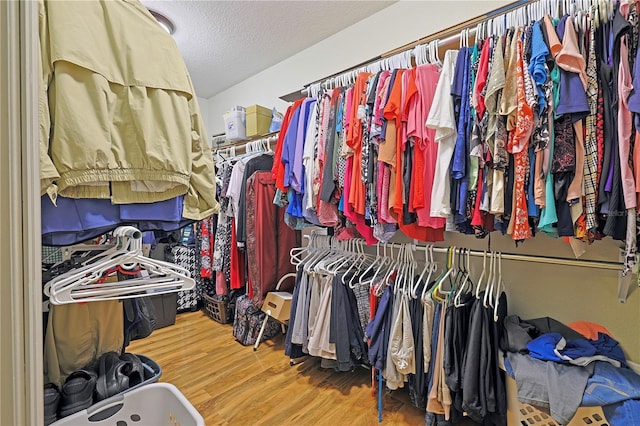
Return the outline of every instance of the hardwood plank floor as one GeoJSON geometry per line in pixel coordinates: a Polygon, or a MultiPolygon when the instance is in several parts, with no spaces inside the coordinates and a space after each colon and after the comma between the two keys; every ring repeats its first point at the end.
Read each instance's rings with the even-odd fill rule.
{"type": "MultiPolygon", "coordinates": [[[[162,367],[163,373],[160,381],[175,384],[204,418],[207,425],[377,425],[376,399],[371,396],[371,370],[360,368],[353,372],[341,373],[321,368],[318,359],[310,358],[293,366],[289,366],[289,358],[284,355],[284,335],[261,344],[257,352],[236,342],[233,337],[231,325],[222,325],[212,320],[202,312],[178,314],[175,325],[154,331],[148,338],[133,342],[126,351],[146,355],[154,360],[162,367]]],[[[384,394],[383,425],[424,425],[424,413],[411,405],[406,389],[384,394]]]]}

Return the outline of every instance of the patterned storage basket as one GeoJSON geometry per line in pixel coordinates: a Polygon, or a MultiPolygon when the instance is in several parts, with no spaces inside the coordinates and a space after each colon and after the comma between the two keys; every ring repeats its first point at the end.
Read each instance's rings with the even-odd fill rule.
{"type": "Polygon", "coordinates": [[[214,320],[222,324],[230,323],[233,319],[233,311],[231,306],[228,300],[219,300],[205,293],[203,296],[203,309],[208,316],[214,320]]]}

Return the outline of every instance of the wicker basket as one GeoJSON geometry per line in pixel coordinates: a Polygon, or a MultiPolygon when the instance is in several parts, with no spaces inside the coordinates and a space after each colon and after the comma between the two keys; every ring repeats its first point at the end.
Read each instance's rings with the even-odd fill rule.
{"type": "MultiPolygon", "coordinates": [[[[530,405],[519,402],[517,398],[517,392],[515,380],[507,375],[506,382],[508,409],[508,425],[537,426],[559,426],[559,424],[548,414],[530,405]]],[[[604,415],[601,407],[580,407],[567,426],[580,426],[584,425],[595,426],[610,426],[604,415]]]]}
{"type": "Polygon", "coordinates": [[[218,300],[212,297],[205,293],[203,296],[203,308],[206,314],[212,319],[222,324],[230,323],[233,319],[233,315],[232,308],[228,300],[218,300]]]}

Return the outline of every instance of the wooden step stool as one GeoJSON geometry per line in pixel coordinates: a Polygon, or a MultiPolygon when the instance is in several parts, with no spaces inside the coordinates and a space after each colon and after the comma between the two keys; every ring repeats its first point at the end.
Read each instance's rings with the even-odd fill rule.
{"type": "Polygon", "coordinates": [[[256,341],[254,345],[254,351],[256,351],[261,341],[267,323],[270,317],[281,323],[283,333],[285,333],[285,324],[289,321],[290,315],[290,310],[292,299],[292,294],[287,292],[279,291],[281,284],[288,278],[295,278],[297,273],[288,273],[279,280],[276,286],[276,291],[268,292],[263,303],[261,310],[266,314],[256,341]]]}

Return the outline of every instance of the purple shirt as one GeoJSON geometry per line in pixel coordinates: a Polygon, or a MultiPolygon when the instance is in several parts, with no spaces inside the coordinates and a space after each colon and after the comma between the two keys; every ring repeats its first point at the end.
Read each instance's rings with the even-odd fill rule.
{"type": "Polygon", "coordinates": [[[309,113],[313,110],[313,106],[316,101],[315,99],[309,98],[304,101],[301,105],[296,136],[293,161],[290,183],[291,188],[299,193],[303,192],[304,177],[303,162],[303,154],[306,134],[311,114],[309,113]]]}
{"type": "Polygon", "coordinates": [[[281,159],[284,166],[284,187],[290,187],[293,171],[293,167],[297,135],[297,129],[302,109],[302,105],[295,110],[291,118],[283,144],[282,157],[281,159]]]}

